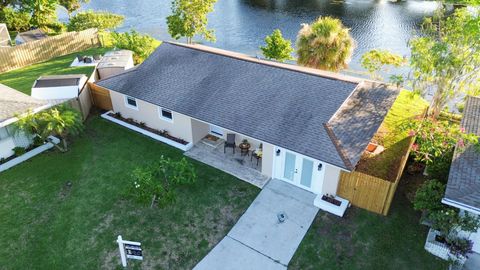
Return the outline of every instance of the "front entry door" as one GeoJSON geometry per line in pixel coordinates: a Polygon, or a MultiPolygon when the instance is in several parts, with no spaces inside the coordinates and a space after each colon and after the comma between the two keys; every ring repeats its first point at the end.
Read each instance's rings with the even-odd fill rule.
{"type": "Polygon", "coordinates": [[[283,164],[283,169],[282,178],[287,181],[291,182],[302,187],[309,189],[312,187],[313,169],[314,165],[313,161],[307,158],[289,151],[285,151],[284,159],[283,164]]]}

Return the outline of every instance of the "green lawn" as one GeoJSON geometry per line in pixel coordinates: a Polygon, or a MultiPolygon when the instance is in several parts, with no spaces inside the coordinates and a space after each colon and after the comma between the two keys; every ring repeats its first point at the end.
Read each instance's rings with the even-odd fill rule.
{"type": "Polygon", "coordinates": [[[289,265],[289,269],[297,269],[308,270],[312,269],[339,270],[361,270],[365,269],[372,270],[436,270],[447,269],[447,263],[435,257],[424,250],[428,227],[419,224],[420,214],[414,211],[412,205],[403,194],[404,186],[399,186],[389,214],[387,217],[371,213],[365,210],[353,207],[347,210],[346,215],[342,218],[320,211],[292,260],[289,265]]]}
{"type": "Polygon", "coordinates": [[[412,95],[411,91],[403,90],[398,97],[375,136],[374,140],[385,148],[384,152],[378,155],[372,157],[365,153],[357,166],[356,171],[363,172],[387,180],[394,181],[397,174],[399,164],[402,157],[408,149],[409,141],[408,132],[401,129],[401,125],[406,121],[410,121],[417,116],[422,114],[428,104],[424,99],[417,95],[412,95]]]}
{"type": "Polygon", "coordinates": [[[0,174],[0,241],[2,245],[0,252],[0,269],[119,269],[118,247],[115,241],[119,233],[124,239],[143,242],[145,260],[141,263],[134,263],[135,268],[154,269],[191,269],[218,242],[223,238],[250,204],[258,193],[259,189],[220,171],[194,161],[198,175],[198,181],[194,185],[181,187],[175,204],[162,209],[139,206],[124,199],[124,193],[130,181],[129,175],[136,166],[150,162],[162,155],[177,159],[183,158],[181,151],[150,139],[94,116],[87,124],[86,133],[72,141],[70,151],[64,154],[54,151],[45,153],[0,174]],[[72,181],[71,188],[65,184],[72,181]]]}
{"type": "Polygon", "coordinates": [[[20,91],[28,95],[30,95],[33,84],[37,78],[43,75],[53,75],[76,74],[85,74],[89,77],[93,71],[94,67],[70,67],[70,65],[74,59],[78,54],[83,55],[87,55],[102,54],[109,50],[108,48],[94,48],[81,52],[79,52],[55,58],[48,61],[28,66],[23,68],[0,74],[0,83],[4,84],[10,87],[20,91]]]}
{"type": "MultiPolygon", "coordinates": [[[[144,248],[145,261],[132,263],[132,269],[190,269],[208,253],[210,249],[224,237],[259,192],[257,188],[220,171],[193,160],[199,177],[197,183],[180,188],[176,203],[163,209],[140,206],[124,198],[132,169],[164,155],[176,159],[183,158],[182,152],[94,116],[87,121],[85,133],[71,141],[69,152],[63,154],[56,151],[47,152],[0,174],[0,241],[3,245],[0,254],[0,269],[120,269],[116,238],[119,233],[127,240],[141,241],[144,248]],[[65,185],[70,181],[72,186],[65,185]]],[[[338,218],[332,215],[320,212],[290,264],[290,269],[440,269],[445,265],[423,250],[426,228],[418,224],[418,214],[412,210],[412,206],[398,192],[388,217],[379,216],[360,209],[350,208],[345,218],[338,218]]]]}

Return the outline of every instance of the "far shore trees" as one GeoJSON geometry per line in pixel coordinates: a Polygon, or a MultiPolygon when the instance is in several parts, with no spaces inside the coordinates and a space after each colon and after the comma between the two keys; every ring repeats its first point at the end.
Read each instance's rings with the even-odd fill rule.
{"type": "Polygon", "coordinates": [[[354,39],[350,36],[349,29],[343,26],[342,22],[338,19],[330,17],[321,17],[311,24],[304,24],[298,34],[297,39],[297,63],[303,66],[337,72],[348,67],[355,45],[354,39]]]}
{"type": "Polygon", "coordinates": [[[207,15],[213,11],[213,7],[217,0],[172,0],[172,13],[167,19],[168,32],[173,38],[178,40],[182,37],[187,38],[187,43],[191,44],[194,36],[198,35],[209,41],[215,41],[214,31],[207,28],[208,19],[207,15]]]}

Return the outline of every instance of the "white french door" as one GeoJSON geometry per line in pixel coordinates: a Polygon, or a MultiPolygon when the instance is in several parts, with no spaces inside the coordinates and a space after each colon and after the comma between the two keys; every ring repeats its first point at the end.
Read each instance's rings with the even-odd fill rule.
{"type": "Polygon", "coordinates": [[[284,155],[280,157],[284,160],[280,163],[284,165],[279,167],[281,171],[276,173],[280,173],[279,177],[284,180],[307,189],[312,189],[312,183],[314,170],[314,161],[308,158],[298,154],[285,150],[284,151],[284,155]]]}

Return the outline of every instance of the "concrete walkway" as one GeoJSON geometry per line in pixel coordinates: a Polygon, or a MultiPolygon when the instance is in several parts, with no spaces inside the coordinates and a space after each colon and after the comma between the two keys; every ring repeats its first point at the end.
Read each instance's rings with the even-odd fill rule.
{"type": "Polygon", "coordinates": [[[264,188],[229,233],[218,245],[213,248],[207,256],[195,266],[195,270],[213,270],[217,269],[228,270],[234,270],[263,269],[267,270],[286,269],[295,252],[318,212],[318,208],[313,206],[314,194],[280,180],[272,179],[264,188]],[[277,215],[283,212],[287,217],[283,223],[279,222],[277,215]]]}

